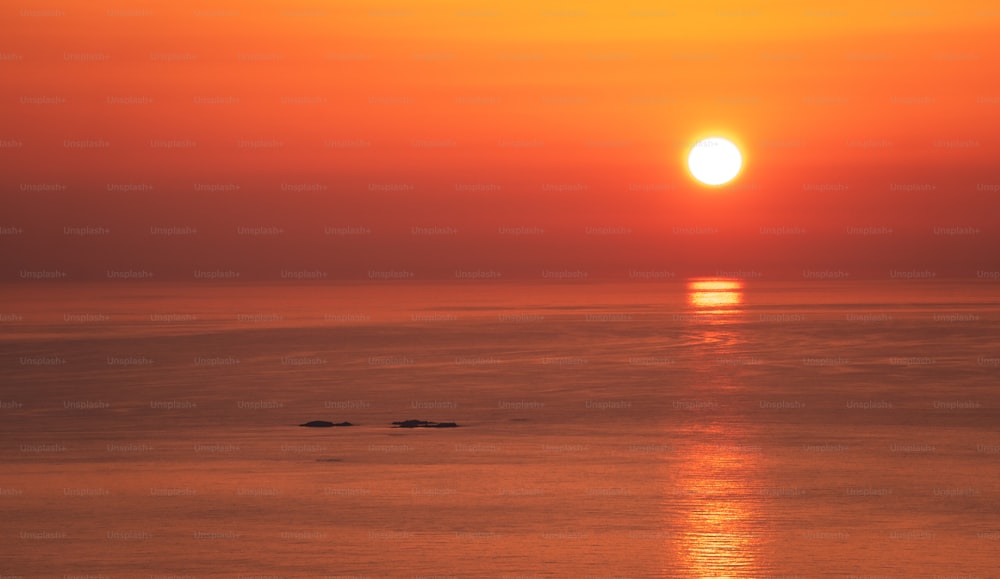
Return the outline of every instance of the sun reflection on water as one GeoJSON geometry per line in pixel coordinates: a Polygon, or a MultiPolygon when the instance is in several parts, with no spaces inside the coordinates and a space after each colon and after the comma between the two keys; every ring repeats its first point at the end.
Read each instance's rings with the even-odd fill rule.
{"type": "Polygon", "coordinates": [[[696,279],[688,282],[687,304],[700,313],[717,314],[738,312],[743,300],[742,290],[744,285],[742,280],[723,279],[696,279]]]}
{"type": "MultiPolygon", "coordinates": [[[[746,434],[729,421],[719,421],[707,416],[691,426],[695,439],[674,466],[673,479],[678,485],[668,498],[671,508],[672,517],[679,516],[679,531],[668,546],[672,562],[668,576],[700,577],[758,577],[762,573],[760,528],[764,523],[756,490],[760,485],[760,449],[749,443],[746,434]]],[[[742,385],[730,372],[716,373],[720,360],[728,360],[745,352],[748,337],[742,324],[737,323],[744,306],[743,280],[703,278],[687,281],[687,305],[693,323],[688,327],[697,345],[692,354],[704,359],[706,390],[717,393],[739,391],[742,385]]]]}
{"type": "Polygon", "coordinates": [[[672,545],[674,566],[683,571],[683,576],[698,577],[745,577],[756,576],[759,570],[756,554],[761,548],[759,537],[755,530],[760,524],[754,493],[757,465],[753,446],[739,444],[696,444],[685,457],[680,489],[676,493],[681,495],[685,515],[680,532],[672,545]]]}

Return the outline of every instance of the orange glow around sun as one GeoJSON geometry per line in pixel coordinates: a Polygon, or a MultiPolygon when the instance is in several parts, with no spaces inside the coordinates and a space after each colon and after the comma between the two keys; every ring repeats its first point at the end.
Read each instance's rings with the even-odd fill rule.
{"type": "Polygon", "coordinates": [[[6,272],[42,262],[82,280],[110,265],[135,267],[185,279],[196,268],[242,268],[246,277],[267,278],[283,267],[322,267],[338,279],[365,279],[368,267],[409,268],[419,278],[442,278],[463,267],[501,268],[508,277],[537,277],[544,268],[585,268],[592,276],[621,274],[628,269],[663,268],[684,277],[711,275],[714,264],[797,277],[804,268],[831,267],[883,276],[891,267],[925,267],[968,274],[992,260],[1000,229],[1000,180],[996,176],[1000,122],[999,45],[993,40],[1000,20],[993,0],[973,0],[925,15],[902,6],[873,10],[869,2],[850,0],[826,8],[785,0],[751,6],[736,0],[668,6],[658,1],[577,2],[570,8],[524,0],[479,8],[451,0],[351,2],[248,2],[152,1],[134,9],[112,2],[53,0],[36,9],[15,3],[0,10],[0,99],[7,113],[0,134],[0,174],[5,175],[4,220],[46,238],[2,257],[6,272]],[[711,194],[689,174],[688,155],[695,143],[707,136],[724,136],[738,147],[747,170],[711,194]],[[178,266],[173,247],[143,232],[154,224],[189,226],[203,232],[193,262],[178,266]],[[107,227],[116,243],[86,250],[70,236],[46,233],[52,220],[107,227]],[[976,245],[940,247],[933,226],[966,226],[981,229],[976,245]],[[280,228],[265,249],[246,261],[240,226],[280,228]],[[844,233],[865,226],[893,229],[892,244],[855,235],[844,233]],[[413,227],[456,230],[444,252],[439,237],[413,235],[413,227]],[[759,232],[796,229],[805,233],[792,239],[759,232]],[[47,188],[39,195],[21,194],[21,186],[47,188]],[[594,230],[629,231],[624,235],[587,235],[594,230]],[[329,234],[352,227],[371,235],[329,234]],[[509,234],[533,227],[540,235],[509,234]]]}

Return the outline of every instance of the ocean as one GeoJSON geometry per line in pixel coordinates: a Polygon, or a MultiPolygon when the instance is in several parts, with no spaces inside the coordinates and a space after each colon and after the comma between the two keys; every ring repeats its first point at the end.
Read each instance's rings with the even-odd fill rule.
{"type": "Polygon", "coordinates": [[[445,282],[389,280],[360,283],[154,283],[140,280],[74,284],[39,281],[6,284],[0,295],[0,577],[74,577],[998,577],[1000,564],[1000,294],[994,281],[900,280],[634,280],[613,282],[476,280],[445,282]],[[457,428],[394,428],[391,422],[410,419],[457,422],[457,428]],[[352,426],[316,429],[297,426],[311,420],[350,421],[352,426]]]}

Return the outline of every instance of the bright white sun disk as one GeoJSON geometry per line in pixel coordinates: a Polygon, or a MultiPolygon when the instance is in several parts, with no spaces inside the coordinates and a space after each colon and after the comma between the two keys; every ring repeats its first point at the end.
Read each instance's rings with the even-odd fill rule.
{"type": "Polygon", "coordinates": [[[738,148],[732,142],[716,136],[699,141],[691,150],[688,157],[688,166],[691,173],[697,180],[708,185],[721,185],[733,179],[740,171],[742,164],[742,157],[738,148]]]}

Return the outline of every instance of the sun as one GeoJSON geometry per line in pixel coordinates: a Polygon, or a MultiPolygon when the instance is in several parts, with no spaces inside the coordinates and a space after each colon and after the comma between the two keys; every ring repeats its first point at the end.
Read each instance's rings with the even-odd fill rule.
{"type": "Polygon", "coordinates": [[[709,137],[697,142],[691,150],[688,156],[688,167],[692,175],[699,181],[705,184],[715,186],[724,184],[736,177],[742,166],[742,156],[738,148],[732,142],[720,137],[709,137]]]}

